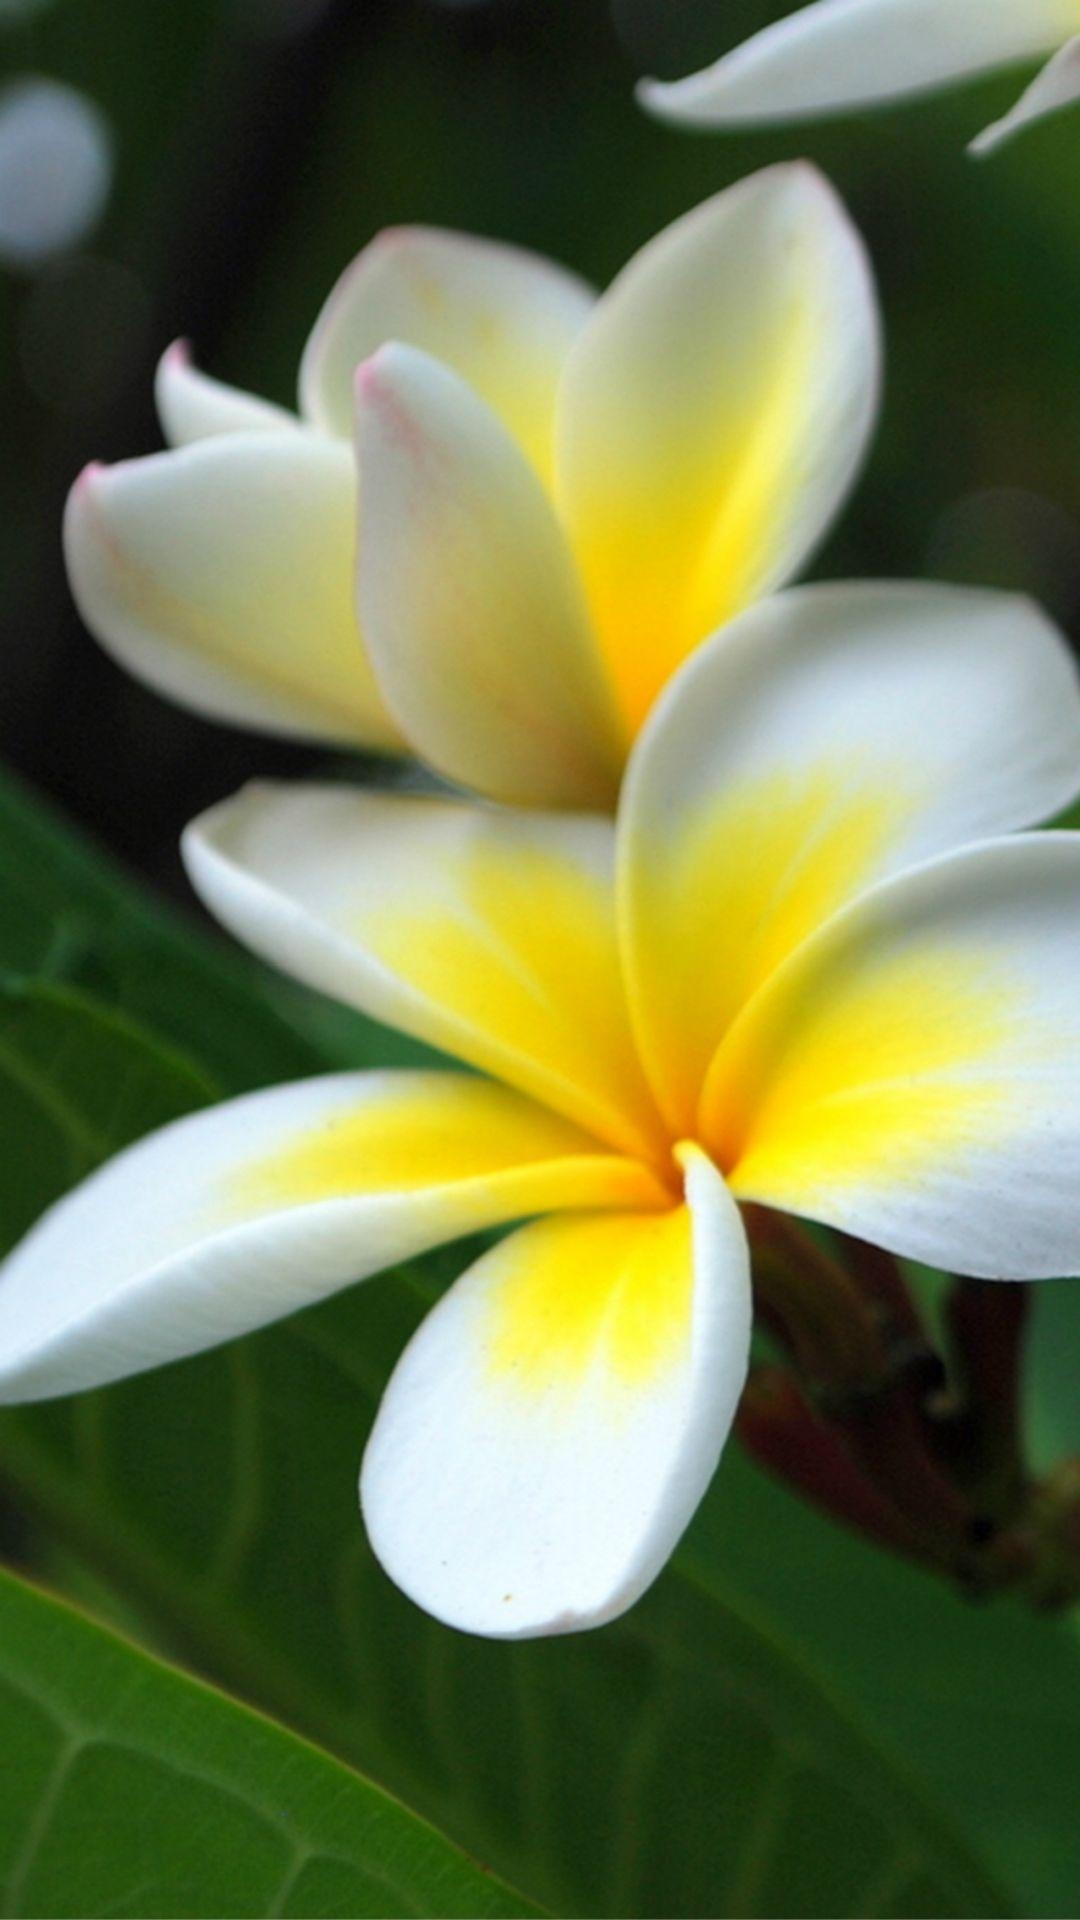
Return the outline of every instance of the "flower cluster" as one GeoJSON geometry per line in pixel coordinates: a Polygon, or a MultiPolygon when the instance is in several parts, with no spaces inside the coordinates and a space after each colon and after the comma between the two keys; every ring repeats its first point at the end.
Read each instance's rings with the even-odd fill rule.
{"type": "MultiPolygon", "coordinates": [[[[447,1291],[398,1362],[366,1450],[360,1494],[374,1550],[400,1587],[445,1622],[493,1637],[559,1632],[611,1620],[656,1577],[706,1489],[736,1414],[748,1367],[753,1299],[746,1209],[768,1208],[973,1277],[1033,1279],[1080,1270],[1080,999],[1080,835],[1027,833],[1080,793],[1080,686],[1064,641],[1033,605],[1004,594],[902,583],[787,587],[834,515],[861,461],[876,408],[879,352],[875,297],[859,237],[821,177],[802,166],[773,168],[710,200],[650,243],[599,299],[562,269],[512,248],[419,229],[382,235],[343,276],[310,335],[295,415],[206,378],[177,346],[162,361],[157,396],[170,451],[81,476],[65,525],[70,581],[89,627],[133,673],[210,717],[417,757],[458,790],[419,796],[340,785],[253,786],[193,823],[183,844],[192,885],[224,926],[270,963],[462,1064],[328,1076],[255,1094],[174,1123],[117,1157],[51,1211],[8,1260],[0,1285],[0,1395],[12,1400],[79,1391],[233,1338],[444,1240],[513,1226],[447,1291]]],[[[818,107],[839,99],[875,18],[917,66],[886,62],[894,85],[955,69],[978,13],[991,55],[1028,52],[1067,32],[1064,4],[967,7],[934,36],[930,0],[822,0],[666,101],[703,116],[818,107]]]]}

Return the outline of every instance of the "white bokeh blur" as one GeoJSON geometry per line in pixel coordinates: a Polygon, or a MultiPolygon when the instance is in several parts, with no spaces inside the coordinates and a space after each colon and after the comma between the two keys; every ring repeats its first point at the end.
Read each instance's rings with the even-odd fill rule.
{"type": "Polygon", "coordinates": [[[9,82],[0,93],[0,264],[28,272],[84,241],[97,225],[106,205],[113,175],[113,143],[105,116],[88,96],[61,82],[37,76],[25,76],[9,82]]]}

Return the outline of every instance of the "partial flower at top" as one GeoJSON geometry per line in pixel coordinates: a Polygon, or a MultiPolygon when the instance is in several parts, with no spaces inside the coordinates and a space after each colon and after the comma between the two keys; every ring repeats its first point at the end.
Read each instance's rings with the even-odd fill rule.
{"type": "Polygon", "coordinates": [[[413,751],[446,777],[495,798],[528,805],[611,806],[628,748],[660,688],[683,659],[726,619],[788,580],[822,536],[856,474],[875,415],[879,370],[878,319],[862,244],[830,187],[809,166],[771,168],[704,203],[646,245],[599,300],[563,269],[512,247],[418,228],[384,233],[348,269],[320,316],[301,361],[299,417],[205,378],[175,346],[161,362],[157,402],[173,451],[84,473],[71,493],[65,530],[69,578],[87,625],[127,668],[161,691],[217,719],[396,752],[413,751]],[[357,493],[351,435],[359,411],[359,627],[356,614],[357,493]]]}
{"type": "Polygon", "coordinates": [[[86,1389],[243,1334],[442,1241],[524,1220],[448,1289],[398,1361],[367,1446],[360,1495],[375,1552],[406,1593],[447,1623],[493,1637],[563,1632],[607,1621],[629,1606],[661,1569],[709,1483],[737,1407],[749,1357],[751,1286],[741,1202],[819,1220],[906,1257],[975,1276],[1027,1279],[1080,1271],[1080,835],[1012,833],[1069,801],[1080,782],[1080,692],[1067,648],[1035,609],[1006,597],[930,586],[797,588],[750,609],[685,665],[650,715],[631,755],[616,821],[323,786],[250,788],[188,829],[188,868],[204,901],[251,948],[311,985],[456,1057],[473,1071],[343,1073],[258,1093],[177,1122],[123,1153],[47,1214],[0,1272],[0,1399],[24,1400],[86,1389]]]}
{"type": "Polygon", "coordinates": [[[638,99],[658,116],[685,125],[707,128],[768,124],[828,115],[926,92],[1049,53],[1053,56],[1008,115],[985,130],[970,146],[973,153],[987,152],[1027,124],[1080,98],[1080,0],[818,0],[769,25],[710,67],[671,84],[648,79],[639,86],[638,99]]]}

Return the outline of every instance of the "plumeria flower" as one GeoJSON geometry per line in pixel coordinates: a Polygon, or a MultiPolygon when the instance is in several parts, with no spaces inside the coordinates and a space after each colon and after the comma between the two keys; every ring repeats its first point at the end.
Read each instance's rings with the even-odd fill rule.
{"type": "Polygon", "coordinates": [[[814,170],[802,165],[768,169],[701,205],[646,245],[599,300],[562,268],[506,245],[414,228],[381,235],[347,271],[319,317],[301,362],[299,417],[205,378],[175,346],[161,362],[157,399],[171,452],[84,472],[69,499],[65,544],[72,587],[87,625],[125,666],[157,689],[218,720],[421,756],[443,775],[501,801],[609,808],[631,740],[664,680],[719,623],[790,578],[822,536],[857,471],[876,410],[880,346],[874,292],[860,240],[832,190],[814,170]],[[356,610],[357,485],[351,437],[358,407],[361,483],[359,633],[356,610]]]}
{"type": "Polygon", "coordinates": [[[1080,4],[1075,0],[817,0],[768,26],[708,68],[673,83],[641,82],[639,98],[652,112],[677,123],[705,127],[729,127],[806,119],[918,94],[1048,54],[1053,55],[1011,111],[972,141],[971,152],[987,153],[1024,126],[1080,98],[1080,4]]]}
{"type": "Polygon", "coordinates": [[[456,1057],[471,1069],[338,1074],[255,1094],[174,1123],[117,1157],[48,1213],[0,1272],[0,1394],[11,1400],[78,1391],[235,1337],[444,1240],[528,1218],[453,1283],[418,1330],[391,1378],[364,1457],[361,1497],[375,1553],[401,1588],[446,1623],[494,1637],[567,1631],[608,1621],[640,1596],[670,1554],[712,1477],[745,1380],[751,1321],[750,1261],[740,1202],[786,1210],[968,1276],[1032,1278],[1080,1270],[1080,834],[1004,834],[1060,809],[1080,785],[1080,699],[1073,665],[1056,633],[1027,602],[959,589],[881,585],[795,589],[750,609],[687,663],[651,714],[632,754],[617,817],[535,812],[337,786],[255,786],[201,818],[186,833],[187,866],[204,901],[251,948],[305,982],[456,1057]]]}

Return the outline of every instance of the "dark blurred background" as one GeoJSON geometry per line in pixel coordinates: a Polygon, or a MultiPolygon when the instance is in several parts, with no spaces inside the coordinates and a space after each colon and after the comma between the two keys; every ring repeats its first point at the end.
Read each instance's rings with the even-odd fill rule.
{"type": "Polygon", "coordinates": [[[885,416],[861,487],[814,570],[819,575],[924,575],[1018,586],[1036,593],[1074,634],[1080,629],[1080,222],[1076,194],[1080,113],[1062,115],[982,165],[967,160],[964,142],[1016,94],[1019,74],[874,116],[747,137],[684,135],[649,122],[631,99],[637,73],[677,74],[703,63],[788,7],[773,0],[556,0],[0,0],[0,377],[5,435],[0,522],[0,614],[4,651],[1,753],[120,854],[171,890],[179,887],[175,836],[189,815],[255,772],[301,772],[318,756],[208,724],[168,706],[124,677],[85,636],[67,596],[58,543],[65,489],[87,459],[128,456],[160,445],[150,400],[154,361],[174,336],[187,335],[202,367],[288,403],[305,334],[340,267],[385,223],[420,219],[512,239],[557,256],[602,284],[655,228],[750,169],[799,152],[815,157],[842,190],[873,251],[885,309],[888,350],[885,416]]]}

